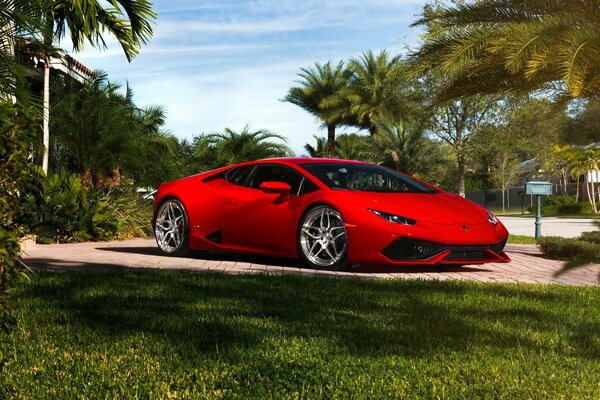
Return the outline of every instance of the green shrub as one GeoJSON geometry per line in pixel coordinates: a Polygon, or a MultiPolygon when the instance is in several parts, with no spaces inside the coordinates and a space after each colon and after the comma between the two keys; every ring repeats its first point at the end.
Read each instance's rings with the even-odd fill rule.
{"type": "Polygon", "coordinates": [[[41,195],[31,194],[26,197],[30,207],[35,208],[36,212],[31,215],[29,223],[37,237],[38,243],[63,243],[80,242],[92,240],[103,240],[123,239],[136,236],[147,236],[151,231],[150,223],[152,210],[152,204],[144,205],[134,191],[84,188],[80,177],[74,174],[63,174],[50,175],[45,181],[41,195]]]}
{"type": "Polygon", "coordinates": [[[113,217],[120,222],[119,230],[114,238],[122,240],[134,237],[147,237],[153,233],[151,222],[153,210],[153,201],[140,198],[133,188],[114,188],[108,194],[108,205],[113,217]]]}
{"type": "Polygon", "coordinates": [[[587,242],[596,244],[600,245],[600,231],[591,231],[589,232],[583,232],[581,236],[580,235],[580,239],[587,242]]]}
{"type": "MultiPolygon", "coordinates": [[[[590,202],[576,202],[575,197],[569,196],[549,196],[545,204],[542,205],[541,210],[542,215],[567,215],[574,214],[591,213],[592,210],[590,202]]],[[[528,207],[528,211],[535,214],[536,210],[535,206],[528,207]]]]}
{"type": "Polygon", "coordinates": [[[600,258],[600,244],[582,240],[581,238],[568,238],[550,236],[546,237],[542,237],[538,243],[540,249],[543,253],[551,258],[565,260],[588,259],[595,259],[600,258]]]}
{"type": "Polygon", "coordinates": [[[38,172],[28,160],[29,153],[28,149],[34,139],[39,124],[30,118],[24,110],[9,103],[0,103],[0,370],[6,357],[6,345],[9,334],[14,325],[14,320],[8,304],[9,287],[18,272],[18,256],[20,249],[18,240],[26,232],[23,226],[15,222],[26,209],[20,196],[34,183],[38,172]]]}

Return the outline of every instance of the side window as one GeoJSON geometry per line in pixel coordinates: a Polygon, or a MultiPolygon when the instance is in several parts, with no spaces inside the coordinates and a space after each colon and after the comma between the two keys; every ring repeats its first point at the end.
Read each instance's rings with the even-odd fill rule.
{"type": "Polygon", "coordinates": [[[305,177],[304,181],[301,187],[299,195],[302,195],[313,192],[319,189],[318,186],[305,177]]]}
{"type": "Polygon", "coordinates": [[[274,165],[259,165],[248,186],[252,188],[258,189],[263,182],[271,181],[275,181],[287,183],[291,188],[291,194],[297,195],[303,178],[301,175],[288,168],[274,165]]]}
{"type": "Polygon", "coordinates": [[[234,184],[239,185],[244,185],[244,184],[251,173],[254,167],[253,165],[249,165],[251,166],[246,166],[235,168],[227,172],[225,179],[234,184]]]}

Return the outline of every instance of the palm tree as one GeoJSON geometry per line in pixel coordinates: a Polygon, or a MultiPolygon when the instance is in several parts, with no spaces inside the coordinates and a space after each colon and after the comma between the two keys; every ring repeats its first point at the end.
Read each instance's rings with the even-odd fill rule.
{"type": "Polygon", "coordinates": [[[328,152],[327,139],[324,137],[320,137],[316,135],[312,135],[316,142],[315,147],[308,143],[303,147],[310,157],[315,158],[325,158],[328,156],[328,152]]]}
{"type": "Polygon", "coordinates": [[[347,86],[348,82],[348,73],[341,60],[334,68],[329,61],[323,65],[316,63],[314,68],[302,68],[298,76],[303,79],[296,81],[300,86],[291,88],[286,96],[283,100],[299,106],[322,121],[328,132],[327,143],[327,154],[332,159],[335,155],[334,149],[335,145],[335,133],[336,127],[344,121],[344,117],[343,113],[333,112],[330,107],[326,108],[323,103],[324,99],[334,95],[347,86]]]}
{"type": "Polygon", "coordinates": [[[385,50],[376,55],[371,51],[363,53],[360,57],[349,62],[348,69],[352,74],[348,85],[324,100],[322,106],[334,118],[344,118],[350,120],[350,124],[359,128],[368,129],[373,135],[377,128],[373,121],[378,118],[395,119],[401,117],[406,110],[406,102],[408,95],[404,89],[409,88],[404,78],[401,60],[399,56],[391,57],[385,50]]]}
{"type": "Polygon", "coordinates": [[[161,106],[136,107],[133,98],[133,91],[128,87],[123,94],[118,84],[110,83],[102,71],[97,71],[95,79],[81,88],[64,87],[58,101],[53,106],[52,128],[56,133],[53,137],[52,158],[57,167],[79,173],[86,185],[103,186],[108,183],[116,184],[122,174],[134,179],[137,184],[152,186],[164,181],[175,178],[172,173],[177,145],[176,139],[169,133],[161,129],[165,121],[165,112],[161,106]]]}
{"type": "Polygon", "coordinates": [[[433,146],[432,141],[426,137],[423,129],[401,121],[393,121],[382,119],[378,119],[373,122],[376,126],[376,132],[372,137],[371,144],[363,154],[368,160],[413,175],[423,170],[432,158],[433,146]]]}
{"type": "Polygon", "coordinates": [[[27,0],[0,0],[0,100],[11,100],[14,102],[18,94],[22,97],[27,94],[19,85],[22,75],[21,67],[15,59],[15,39],[16,37],[28,34],[33,31],[40,29],[41,24],[39,12],[39,2],[27,0]]]}
{"type": "Polygon", "coordinates": [[[53,46],[55,42],[60,43],[68,31],[71,43],[75,52],[81,50],[86,42],[95,47],[107,47],[102,34],[107,32],[111,34],[117,39],[123,50],[128,61],[132,60],[138,53],[141,45],[146,43],[152,36],[151,20],[156,18],[156,14],[151,10],[151,3],[147,0],[114,0],[108,3],[97,0],[49,0],[43,12],[44,27],[41,31],[41,43],[43,47],[44,69],[43,124],[43,142],[45,149],[42,163],[42,167],[47,173],[48,165],[49,141],[49,116],[50,108],[49,89],[51,56],[57,52],[53,46]]]}
{"type": "Polygon", "coordinates": [[[350,134],[339,134],[336,142],[336,156],[339,158],[353,160],[357,159],[359,160],[363,158],[364,149],[370,145],[371,138],[367,136],[352,133],[350,134]]]}
{"type": "Polygon", "coordinates": [[[287,140],[282,135],[263,129],[252,132],[247,124],[240,132],[236,132],[226,127],[223,133],[215,133],[204,136],[209,147],[211,147],[217,155],[217,165],[222,166],[247,161],[266,158],[281,157],[292,155],[292,151],[286,144],[287,140]]]}
{"type": "Polygon", "coordinates": [[[422,17],[412,26],[425,26],[424,45],[409,57],[419,72],[434,71],[437,75],[445,76],[446,82],[441,98],[446,99],[471,95],[510,92],[527,92],[540,89],[549,89],[566,98],[600,98],[600,31],[598,27],[600,12],[597,2],[585,0],[483,0],[474,2],[460,2],[451,6],[426,6],[422,17]]]}

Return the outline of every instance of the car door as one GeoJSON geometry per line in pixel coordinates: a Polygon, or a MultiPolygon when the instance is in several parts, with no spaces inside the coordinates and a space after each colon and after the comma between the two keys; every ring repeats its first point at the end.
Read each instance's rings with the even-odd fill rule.
{"type": "Polygon", "coordinates": [[[296,226],[302,207],[304,197],[298,195],[305,177],[289,167],[274,163],[272,164],[257,164],[252,172],[244,182],[239,182],[235,190],[230,190],[222,194],[222,206],[225,238],[233,244],[279,253],[290,254],[294,248],[296,237],[296,226]],[[260,188],[261,183],[270,181],[283,182],[288,184],[291,188],[290,194],[286,196],[263,192],[260,188]]]}

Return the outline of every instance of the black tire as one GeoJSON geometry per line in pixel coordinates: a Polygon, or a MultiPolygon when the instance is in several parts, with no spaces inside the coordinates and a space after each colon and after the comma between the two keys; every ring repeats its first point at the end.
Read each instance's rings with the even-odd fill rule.
{"type": "Polygon", "coordinates": [[[326,270],[343,270],[347,268],[348,240],[344,223],[339,212],[331,207],[326,205],[319,205],[307,209],[300,220],[297,229],[297,247],[300,258],[312,268],[326,270]]]}
{"type": "Polygon", "coordinates": [[[190,251],[189,246],[189,230],[187,213],[182,203],[176,198],[169,197],[162,202],[157,210],[156,216],[153,227],[157,244],[162,253],[169,256],[182,257],[188,255],[190,251]]]}

